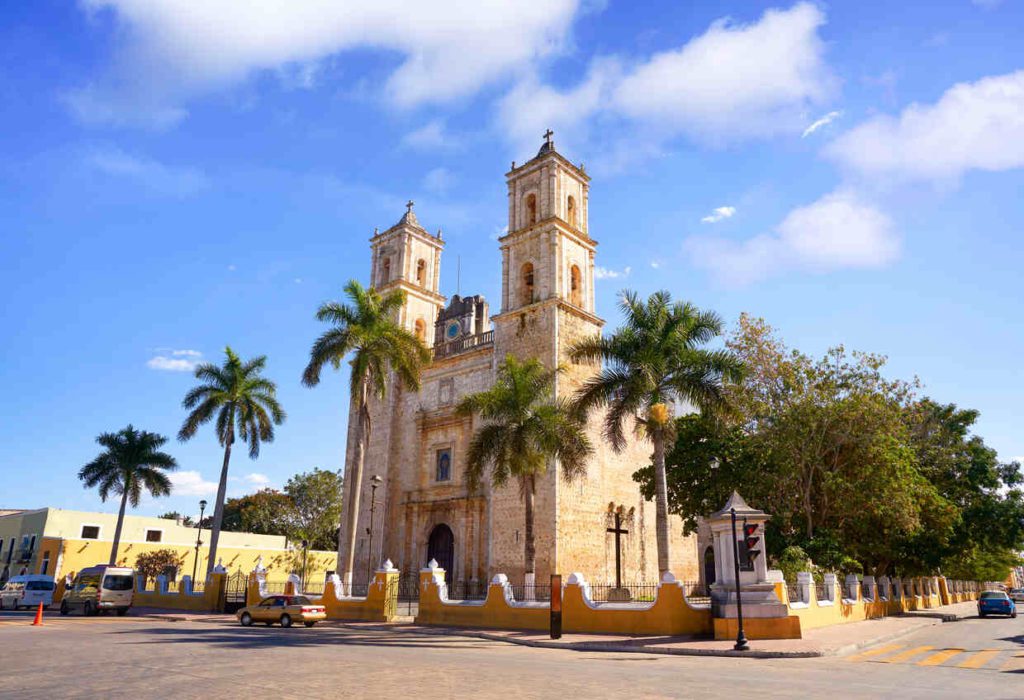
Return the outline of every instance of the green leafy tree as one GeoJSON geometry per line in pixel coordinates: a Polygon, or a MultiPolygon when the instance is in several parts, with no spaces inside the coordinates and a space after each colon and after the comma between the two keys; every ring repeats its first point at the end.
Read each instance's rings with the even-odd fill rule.
{"type": "Polygon", "coordinates": [[[702,347],[722,333],[722,322],[716,313],[700,310],[688,303],[673,303],[668,292],[657,292],[644,301],[637,294],[627,291],[622,294],[619,306],[624,316],[624,324],[611,335],[583,339],[571,349],[573,361],[604,362],[604,368],[582,386],[574,401],[576,410],[584,415],[595,409],[606,408],[603,434],[617,452],[627,446],[626,423],[633,423],[652,443],[658,562],[660,574],[670,571],[668,490],[666,472],[666,448],[674,437],[673,405],[683,402],[706,411],[720,410],[727,405],[722,382],[738,380],[742,374],[742,363],[728,350],[710,350],[702,347]]]}
{"type": "Polygon", "coordinates": [[[136,557],[134,565],[135,571],[150,580],[155,579],[169,569],[177,570],[182,567],[185,557],[170,549],[165,548],[141,553],[136,557]]]}
{"type": "Polygon", "coordinates": [[[177,511],[171,511],[158,516],[160,519],[166,519],[176,521],[180,518],[181,522],[184,527],[195,527],[195,521],[189,516],[183,516],[177,511]]]}
{"type": "Polygon", "coordinates": [[[342,513],[342,475],[340,471],[315,469],[310,472],[295,475],[289,479],[285,486],[285,493],[290,502],[289,515],[289,538],[294,542],[307,541],[310,549],[330,550],[337,541],[337,533],[342,513]]]}
{"type": "Polygon", "coordinates": [[[275,489],[265,488],[254,493],[235,498],[229,498],[225,504],[224,515],[222,526],[224,530],[259,534],[287,536],[290,534],[290,521],[293,504],[289,496],[275,489]]]}
{"type": "Polygon", "coordinates": [[[224,364],[203,363],[195,368],[195,378],[202,382],[188,392],[183,401],[183,406],[190,411],[178,434],[179,440],[186,441],[192,438],[201,426],[214,419],[217,438],[224,451],[212,526],[207,570],[212,571],[215,566],[219,536],[222,528],[229,466],[232,448],[237,437],[248,445],[250,458],[257,459],[262,443],[274,441],[274,425],[280,425],[287,416],[276,399],[276,384],[262,376],[266,363],[265,355],[244,362],[231,348],[226,347],[224,364]]]}
{"type": "Polygon", "coordinates": [[[355,543],[366,446],[372,428],[369,407],[372,398],[383,399],[388,389],[389,378],[393,375],[400,389],[415,391],[419,389],[421,369],[431,360],[430,352],[415,334],[404,328],[397,319],[406,299],[404,290],[395,290],[384,295],[353,280],[344,287],[349,303],[333,301],[322,304],[317,312],[316,319],[333,325],[314,342],[302,379],[304,386],[313,387],[319,384],[323,368],[328,365],[338,370],[347,357],[350,368],[350,414],[356,417],[352,439],[354,444],[353,457],[346,493],[345,517],[339,530],[338,565],[345,583],[350,585],[354,568],[355,543]]]}
{"type": "Polygon", "coordinates": [[[98,487],[101,500],[105,502],[112,493],[121,497],[117,521],[109,561],[110,566],[116,564],[126,507],[130,503],[133,508],[138,506],[143,490],[155,497],[170,495],[172,484],[166,473],[177,468],[175,459],[160,449],[168,439],[156,433],[137,430],[131,425],[115,433],[104,433],[97,437],[97,441],[104,449],[95,459],[81,468],[78,475],[86,488],[98,487]]]}
{"type": "Polygon", "coordinates": [[[495,383],[490,389],[465,397],[457,407],[458,414],[467,416],[478,415],[485,423],[472,437],[467,455],[467,479],[472,490],[476,488],[488,473],[494,486],[499,488],[512,478],[518,482],[525,510],[524,568],[526,575],[535,574],[534,504],[537,478],[545,473],[549,463],[557,460],[564,480],[569,483],[585,474],[587,458],[593,450],[581,423],[564,401],[554,398],[553,389],[558,370],[547,370],[536,358],[522,362],[509,354],[498,369],[495,383]]]}

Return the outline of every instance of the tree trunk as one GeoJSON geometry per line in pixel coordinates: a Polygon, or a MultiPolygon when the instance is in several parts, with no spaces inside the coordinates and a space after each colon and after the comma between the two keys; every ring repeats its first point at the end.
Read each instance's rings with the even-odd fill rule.
{"type": "Polygon", "coordinates": [[[125,483],[112,545],[109,562],[109,566],[115,566],[120,542],[128,495],[128,484],[125,483]]]}
{"type": "Polygon", "coordinates": [[[229,435],[225,449],[223,463],[218,488],[213,522],[211,527],[210,544],[207,568],[207,579],[217,564],[216,556],[220,533],[222,526],[224,511],[229,463],[233,441],[233,430],[229,435]]]}
{"type": "Polygon", "coordinates": [[[370,431],[370,417],[367,402],[369,393],[367,384],[364,379],[360,391],[353,457],[353,461],[349,476],[343,485],[346,492],[342,525],[339,529],[338,568],[345,592],[350,595],[355,562],[355,545],[358,525],[362,478],[364,467],[366,444],[370,431]]]}
{"type": "Polygon", "coordinates": [[[535,495],[535,485],[533,475],[525,476],[523,485],[524,491],[525,520],[524,555],[524,572],[527,576],[535,573],[535,560],[534,517],[535,495]]]}
{"type": "Polygon", "coordinates": [[[666,573],[671,571],[669,518],[668,519],[667,481],[665,459],[665,436],[659,431],[652,436],[654,451],[654,463],[656,495],[656,533],[659,573],[659,581],[666,573]]]}

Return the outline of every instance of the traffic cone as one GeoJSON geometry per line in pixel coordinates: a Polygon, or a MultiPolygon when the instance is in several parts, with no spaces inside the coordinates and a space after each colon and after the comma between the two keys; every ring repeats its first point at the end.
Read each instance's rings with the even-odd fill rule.
{"type": "Polygon", "coordinates": [[[42,626],[43,608],[43,604],[44,603],[40,602],[34,619],[33,626],[42,626]]]}

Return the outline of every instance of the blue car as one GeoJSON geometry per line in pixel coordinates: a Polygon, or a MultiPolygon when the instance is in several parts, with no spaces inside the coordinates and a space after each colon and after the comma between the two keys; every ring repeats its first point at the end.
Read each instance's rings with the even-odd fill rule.
{"type": "Polygon", "coordinates": [[[983,618],[990,614],[1007,615],[1012,618],[1016,618],[1017,614],[1015,604],[1006,593],[999,591],[985,591],[980,594],[978,601],[978,613],[979,617],[983,618]]]}

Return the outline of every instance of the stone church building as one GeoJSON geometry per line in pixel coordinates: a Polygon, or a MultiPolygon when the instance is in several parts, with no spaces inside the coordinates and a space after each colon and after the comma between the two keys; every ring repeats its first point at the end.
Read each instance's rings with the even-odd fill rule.
{"type": "MultiPolygon", "coordinates": [[[[567,398],[599,367],[571,362],[567,352],[577,338],[600,333],[605,322],[594,313],[594,271],[597,242],[591,237],[588,220],[589,176],[557,151],[549,133],[535,158],[506,172],[508,191],[508,234],[500,239],[501,293],[496,316],[483,296],[445,298],[439,291],[443,239],[421,226],[410,204],[398,224],[371,237],[371,284],[382,293],[401,288],[408,296],[399,321],[433,349],[433,362],[423,371],[421,391],[412,394],[391,387],[385,399],[371,404],[372,432],[365,460],[353,581],[365,581],[368,569],[388,558],[402,571],[415,571],[434,558],[447,570],[448,581],[483,582],[500,572],[519,582],[524,576],[524,508],[516,481],[496,490],[486,483],[476,493],[468,488],[464,470],[468,446],[480,419],[458,416],[454,409],[462,396],[489,388],[505,355],[539,358],[546,366],[564,365],[567,371],[557,379],[556,395],[567,398]],[[372,476],[383,480],[374,490],[372,476]]],[[[556,463],[537,482],[535,521],[537,582],[546,581],[550,573],[582,572],[594,584],[615,581],[615,536],[608,532],[617,510],[621,516],[623,581],[628,583],[658,581],[654,503],[644,501],[632,473],[650,461],[650,444],[636,439],[624,452],[616,454],[601,437],[600,416],[594,414],[587,429],[595,448],[584,479],[568,484],[562,480],[556,463]]],[[[671,516],[673,571],[680,580],[699,580],[696,536],[683,537],[680,519],[671,516]]],[[[346,466],[346,485],[353,458],[350,438],[346,466]]]]}

